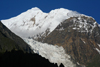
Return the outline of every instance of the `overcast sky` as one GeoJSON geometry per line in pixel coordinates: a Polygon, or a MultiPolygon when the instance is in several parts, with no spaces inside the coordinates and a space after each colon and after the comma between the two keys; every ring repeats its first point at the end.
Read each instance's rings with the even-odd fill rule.
{"type": "Polygon", "coordinates": [[[61,8],[65,8],[71,10],[76,11],[83,14],[90,16],[93,16],[91,17],[95,18],[95,19],[100,25],[100,0],[0,0],[0,20],[4,19],[8,19],[12,17],[16,16],[23,12],[25,12],[25,11],[34,7],[36,7],[40,8],[43,12],[47,12],[47,13],[54,9],[61,8]]]}

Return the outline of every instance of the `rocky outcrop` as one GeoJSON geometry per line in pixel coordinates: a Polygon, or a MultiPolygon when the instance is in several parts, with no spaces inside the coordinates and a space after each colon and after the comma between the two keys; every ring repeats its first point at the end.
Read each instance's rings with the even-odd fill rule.
{"type": "Polygon", "coordinates": [[[25,52],[31,52],[31,50],[28,44],[27,44],[19,37],[13,33],[8,29],[7,30],[6,26],[4,26],[0,21],[0,52],[11,51],[13,49],[17,50],[21,50],[25,52]]]}
{"type": "MultiPolygon", "coordinates": [[[[100,49],[98,45],[99,43],[100,45],[100,28],[99,26],[94,19],[89,17],[83,16],[80,17],[72,17],[68,19],[63,22],[51,33],[45,38],[43,42],[56,45],[63,46],[63,47],[65,50],[67,54],[71,55],[72,58],[76,61],[80,63],[80,64],[87,65],[87,63],[89,63],[95,58],[100,56],[98,56],[99,54],[96,49],[96,47],[99,51],[100,49]]],[[[99,58],[98,60],[100,60],[99,58]]]]}

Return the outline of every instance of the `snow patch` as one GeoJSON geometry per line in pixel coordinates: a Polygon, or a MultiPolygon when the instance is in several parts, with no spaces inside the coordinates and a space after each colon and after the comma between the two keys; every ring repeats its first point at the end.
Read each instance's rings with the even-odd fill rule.
{"type": "Polygon", "coordinates": [[[97,45],[100,47],[100,44],[97,45]]]}
{"type": "Polygon", "coordinates": [[[63,31],[65,29],[62,27],[59,29],[55,29],[58,31],[63,31]]]}
{"type": "Polygon", "coordinates": [[[97,51],[100,55],[100,50],[97,48],[94,49],[97,50],[97,51]]]}
{"type": "Polygon", "coordinates": [[[84,42],[83,40],[84,44],[86,44],[85,40],[84,42]]]}
{"type": "Polygon", "coordinates": [[[75,30],[78,28],[73,28],[75,30]]]}

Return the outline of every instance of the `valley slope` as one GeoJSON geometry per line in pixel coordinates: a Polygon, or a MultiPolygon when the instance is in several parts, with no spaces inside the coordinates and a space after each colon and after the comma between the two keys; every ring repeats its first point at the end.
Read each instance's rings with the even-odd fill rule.
{"type": "Polygon", "coordinates": [[[10,51],[14,49],[17,50],[21,50],[25,52],[31,52],[31,50],[28,44],[24,42],[21,38],[17,36],[8,29],[6,28],[8,27],[4,26],[0,21],[0,52],[2,53],[3,52],[10,51]]]}

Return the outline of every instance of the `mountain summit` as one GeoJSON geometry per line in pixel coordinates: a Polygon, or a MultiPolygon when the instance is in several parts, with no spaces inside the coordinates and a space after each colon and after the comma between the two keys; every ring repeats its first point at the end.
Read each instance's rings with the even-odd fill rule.
{"type": "MultiPolygon", "coordinates": [[[[35,8],[30,9],[27,11],[22,13],[16,17],[11,18],[6,20],[1,20],[2,23],[6,26],[13,32],[17,35],[24,39],[31,47],[32,49],[36,51],[36,53],[40,54],[40,55],[44,56],[51,61],[53,62],[56,60],[51,60],[51,56],[53,55],[48,56],[47,54],[50,52],[47,53],[45,50],[44,53],[40,49],[46,50],[45,49],[51,50],[51,49],[50,47],[46,46],[43,48],[45,46],[41,45],[40,44],[42,43],[38,43],[33,40],[36,40],[40,42],[48,43],[49,44],[53,44],[53,46],[57,45],[57,47],[53,47],[54,49],[52,49],[55,52],[57,51],[55,49],[57,48],[58,50],[58,46],[60,46],[64,48],[66,54],[69,54],[74,61],[77,62],[78,65],[84,65],[88,67],[97,67],[99,66],[100,56],[100,26],[95,20],[95,19],[89,16],[87,16],[83,14],[77,13],[77,12],[62,8],[57,9],[53,10],[52,10],[48,13],[46,13],[42,12],[39,8],[35,7],[35,8]]],[[[61,61],[56,61],[59,63],[66,61],[67,60],[63,60],[61,61]]],[[[59,53],[55,55],[60,55],[62,52],[59,53]]],[[[61,57],[65,57],[64,55],[60,57],[61,60],[61,57]]],[[[59,49],[58,51],[61,50],[63,49],[59,49]]],[[[67,67],[66,65],[63,66],[67,67]]],[[[65,64],[67,63],[62,63],[65,64]]],[[[44,44],[46,45],[48,44],[44,44]]],[[[54,54],[54,58],[55,56],[54,54]]]]}
{"type": "Polygon", "coordinates": [[[30,9],[25,12],[22,13],[16,17],[10,18],[12,19],[5,20],[1,20],[4,25],[6,26],[12,31],[16,34],[20,36],[21,37],[34,37],[36,39],[38,35],[46,36],[47,35],[55,29],[60,23],[66,19],[70,18],[70,17],[82,15],[74,11],[68,10],[63,8],[52,10],[48,13],[46,13],[42,12],[39,8],[35,7],[35,8],[30,9]],[[48,33],[44,33],[48,31],[49,31],[48,33]],[[28,35],[27,33],[28,31],[28,35]]]}

